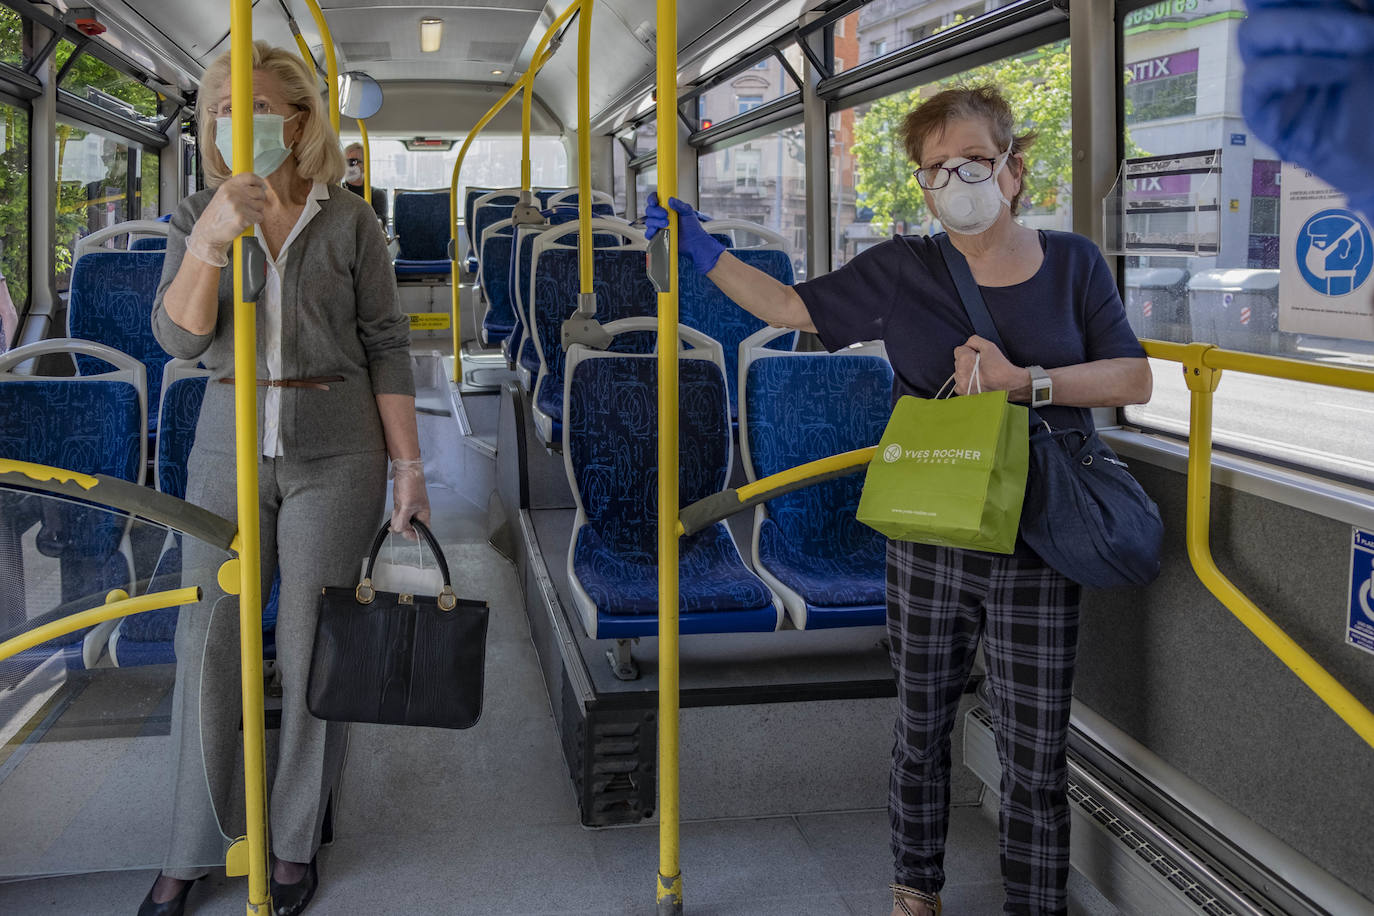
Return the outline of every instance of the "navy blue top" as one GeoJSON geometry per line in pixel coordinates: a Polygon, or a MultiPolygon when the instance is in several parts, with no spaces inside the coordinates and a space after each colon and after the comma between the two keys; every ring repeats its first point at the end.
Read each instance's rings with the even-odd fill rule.
{"type": "MultiPolygon", "coordinates": [[[[840,269],[795,285],[825,346],[832,352],[859,341],[883,340],[894,372],[893,403],[903,395],[931,398],[954,371],[953,351],[975,333],[935,240],[925,236],[897,236],[857,255],[840,269]]],[[[1085,237],[1066,232],[1040,231],[1044,260],[1036,275],[1021,283],[1003,287],[979,287],[1010,361],[1017,366],[1039,365],[1047,369],[1108,358],[1146,356],[1130,326],[1114,280],[1098,248],[1085,237]]],[[[1053,405],[1037,410],[1051,426],[1092,430],[1090,409],[1053,405]]]]}

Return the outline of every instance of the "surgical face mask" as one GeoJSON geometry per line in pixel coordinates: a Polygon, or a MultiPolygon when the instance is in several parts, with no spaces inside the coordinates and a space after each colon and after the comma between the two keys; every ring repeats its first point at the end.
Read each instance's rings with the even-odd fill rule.
{"type": "MultiPolygon", "coordinates": [[[[284,144],[284,124],[301,113],[297,112],[288,118],[274,114],[253,114],[253,173],[264,178],[276,171],[287,159],[291,151],[284,144]]],[[[233,167],[232,118],[225,116],[216,119],[216,147],[227,165],[233,167]]]]}
{"type": "MultiPolygon", "coordinates": [[[[1000,156],[990,178],[970,184],[956,174],[951,174],[947,183],[943,187],[927,191],[935,204],[936,214],[946,228],[962,234],[975,235],[986,231],[994,225],[1000,215],[1002,205],[1010,207],[1010,203],[1001,191],[998,177],[1010,156],[1011,148],[1000,156]]],[[[970,160],[964,157],[955,157],[943,163],[944,168],[953,169],[970,160]]]]}
{"type": "Polygon", "coordinates": [[[345,181],[350,184],[357,185],[361,183],[363,178],[363,172],[361,166],[347,166],[345,173],[345,181]]]}

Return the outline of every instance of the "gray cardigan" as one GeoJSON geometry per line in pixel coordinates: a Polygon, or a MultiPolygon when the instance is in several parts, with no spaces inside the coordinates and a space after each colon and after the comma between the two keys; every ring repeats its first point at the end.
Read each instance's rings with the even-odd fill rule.
{"type": "MultiPolygon", "coordinates": [[[[339,187],[330,187],[327,201],[291,245],[282,284],[282,366],[285,379],[341,375],[345,381],[329,383],[329,391],[291,387],[282,389],[280,430],[286,457],[301,460],[383,449],[385,442],[375,394],[415,394],[410,362],[408,321],[400,311],[393,269],[384,234],[367,202],[339,187]]],[[[212,372],[197,425],[196,450],[234,455],[234,386],[215,381],[233,376],[234,305],[232,267],[221,270],[217,327],[212,333],[197,336],[174,322],[164,310],[164,297],[185,256],[185,239],[215,193],[206,189],[184,200],[171,221],[163,275],[157,291],[152,320],[154,336],[171,356],[200,361],[212,372]]],[[[261,440],[266,387],[257,388],[259,448],[261,440]]],[[[259,332],[257,360],[259,378],[267,377],[263,339],[259,332]]]]}

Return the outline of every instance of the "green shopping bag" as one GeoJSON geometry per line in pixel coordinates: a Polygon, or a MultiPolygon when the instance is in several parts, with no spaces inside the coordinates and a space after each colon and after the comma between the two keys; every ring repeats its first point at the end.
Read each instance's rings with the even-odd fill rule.
{"type": "Polygon", "coordinates": [[[1028,463],[1028,408],[1008,403],[1004,390],[944,399],[900,398],[868,468],[856,518],[892,539],[1008,554],[1014,549],[1025,491],[1028,463]]]}

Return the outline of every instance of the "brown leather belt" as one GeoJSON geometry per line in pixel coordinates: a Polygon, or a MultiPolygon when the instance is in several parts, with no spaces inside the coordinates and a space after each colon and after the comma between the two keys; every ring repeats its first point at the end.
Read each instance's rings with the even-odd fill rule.
{"type": "MultiPolygon", "coordinates": [[[[324,383],[341,382],[345,380],[343,376],[322,376],[297,379],[256,379],[257,387],[280,388],[306,388],[329,391],[329,385],[324,383]]],[[[235,377],[228,377],[217,380],[223,384],[235,384],[235,377]]]]}

